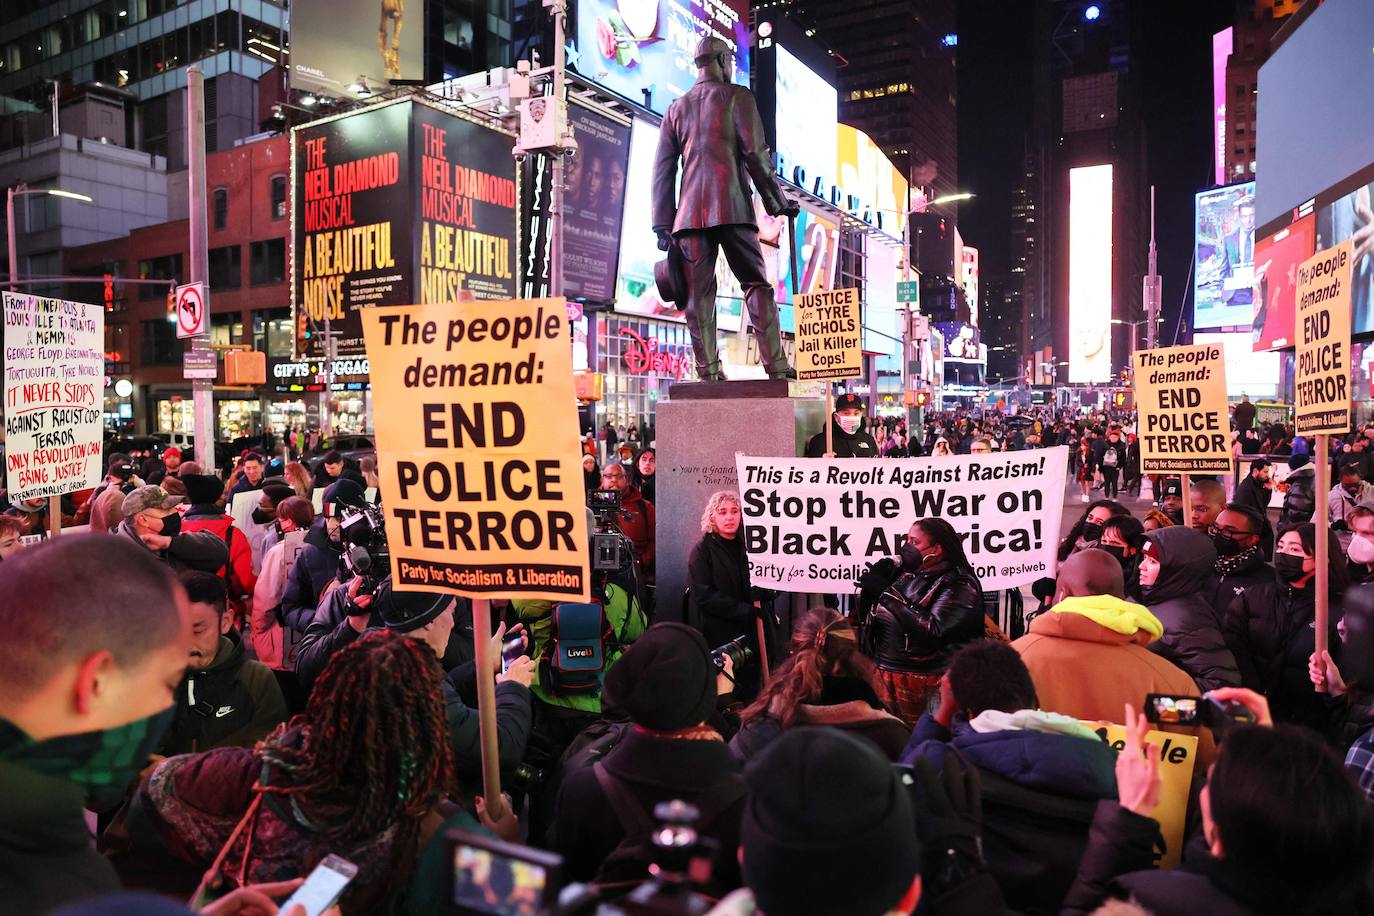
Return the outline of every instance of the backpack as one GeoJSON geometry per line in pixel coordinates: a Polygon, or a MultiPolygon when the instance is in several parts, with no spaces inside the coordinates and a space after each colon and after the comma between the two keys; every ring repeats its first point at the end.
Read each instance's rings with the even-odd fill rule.
{"type": "Polygon", "coordinates": [[[1119,459],[1118,452],[1115,446],[1109,446],[1104,452],[1102,466],[1109,468],[1114,468],[1118,467],[1119,459]]]}
{"type": "Polygon", "coordinates": [[[551,637],[539,659],[538,668],[541,688],[553,695],[600,695],[608,653],[616,638],[602,603],[561,603],[554,606],[551,637]]]}

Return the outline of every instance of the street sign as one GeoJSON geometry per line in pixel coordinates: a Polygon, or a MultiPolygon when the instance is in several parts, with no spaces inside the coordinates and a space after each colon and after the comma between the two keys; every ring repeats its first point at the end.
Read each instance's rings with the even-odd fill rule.
{"type": "Polygon", "coordinates": [[[175,309],[177,328],[177,337],[181,339],[203,336],[209,332],[209,320],[205,284],[198,282],[177,287],[175,294],[175,309]]]}
{"type": "Polygon", "coordinates": [[[202,350],[190,349],[184,355],[183,370],[185,379],[215,379],[218,372],[217,353],[213,350],[202,350]]]}
{"type": "Polygon", "coordinates": [[[899,303],[914,303],[919,302],[919,281],[901,281],[897,283],[896,298],[899,303]]]}

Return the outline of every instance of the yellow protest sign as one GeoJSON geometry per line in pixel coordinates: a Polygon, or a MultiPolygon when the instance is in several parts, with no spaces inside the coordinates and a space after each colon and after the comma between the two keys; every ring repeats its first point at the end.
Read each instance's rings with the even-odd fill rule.
{"type": "MultiPolygon", "coordinates": [[[[1163,846],[1155,849],[1154,859],[1157,867],[1169,868],[1178,864],[1184,842],[1187,808],[1197,753],[1198,737],[1151,730],[1147,732],[1145,742],[1161,749],[1160,775],[1162,784],[1159,803],[1148,815],[1159,822],[1163,846]]],[[[1125,747],[1126,733],[1124,726],[1099,722],[1084,722],[1103,741],[1119,752],[1125,747]]]]}
{"type": "Polygon", "coordinates": [[[1198,474],[1230,471],[1231,459],[1224,351],[1220,344],[1180,346],[1138,351],[1134,358],[1135,386],[1142,471],[1146,473],[1198,474]]]}
{"type": "Polygon", "coordinates": [[[1351,407],[1350,384],[1352,241],[1347,241],[1318,253],[1298,266],[1296,290],[1295,429],[1298,434],[1344,434],[1351,429],[1351,407]]]}
{"type": "Polygon", "coordinates": [[[799,380],[845,379],[862,376],[862,329],[859,290],[850,288],[824,291],[797,296],[795,316],[796,330],[796,368],[799,380]]]}
{"type": "Polygon", "coordinates": [[[360,309],[371,372],[379,474],[394,582],[411,590],[447,592],[474,597],[538,597],[557,601],[588,597],[588,540],[566,308],[562,299],[482,301],[360,309]]]}

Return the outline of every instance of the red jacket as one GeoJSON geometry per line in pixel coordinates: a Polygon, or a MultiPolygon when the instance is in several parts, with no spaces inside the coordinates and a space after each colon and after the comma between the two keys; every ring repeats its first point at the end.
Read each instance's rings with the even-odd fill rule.
{"type": "MultiPolygon", "coordinates": [[[[232,517],[220,514],[212,515],[198,513],[193,507],[183,519],[182,530],[186,532],[210,531],[226,543],[229,549],[228,575],[226,579],[230,599],[240,599],[253,594],[257,576],[253,573],[251,546],[246,535],[234,526],[232,517]]],[[[226,570],[223,566],[217,574],[224,578],[226,570]]]]}

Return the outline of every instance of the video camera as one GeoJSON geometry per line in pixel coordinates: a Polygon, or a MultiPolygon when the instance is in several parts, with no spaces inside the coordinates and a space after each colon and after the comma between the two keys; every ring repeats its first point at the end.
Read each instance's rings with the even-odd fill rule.
{"type": "Polygon", "coordinates": [[[363,591],[371,593],[379,579],[389,573],[389,547],[387,542],[382,508],[374,504],[366,504],[360,507],[344,505],[339,508],[340,532],[343,548],[340,564],[349,577],[358,576],[364,580],[363,591]]]}
{"type": "Polygon", "coordinates": [[[620,530],[618,522],[622,515],[622,493],[613,489],[600,489],[588,492],[587,504],[596,521],[596,528],[591,537],[592,554],[591,563],[593,572],[621,572],[631,569],[634,559],[633,544],[620,530]]]}

